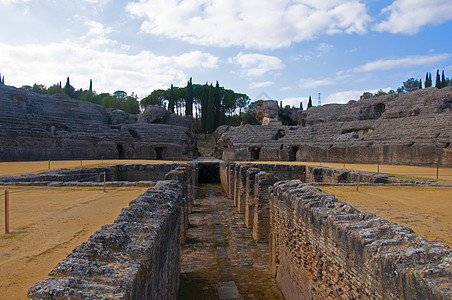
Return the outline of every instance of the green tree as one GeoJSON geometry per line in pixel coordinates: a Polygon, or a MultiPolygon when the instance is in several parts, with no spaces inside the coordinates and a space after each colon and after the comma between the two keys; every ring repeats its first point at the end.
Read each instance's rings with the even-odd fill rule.
{"type": "Polygon", "coordinates": [[[169,94],[168,90],[158,89],[159,90],[154,90],[151,94],[146,97],[142,99],[141,98],[140,104],[143,108],[147,107],[149,105],[154,105],[163,106],[164,101],[168,101],[169,99],[169,94]]]}
{"type": "Polygon", "coordinates": [[[121,101],[124,101],[124,103],[127,99],[127,94],[126,92],[121,90],[118,90],[113,93],[113,95],[114,97],[121,101]]]}
{"type": "Polygon", "coordinates": [[[47,94],[50,95],[61,94],[65,94],[65,92],[61,86],[61,85],[57,83],[51,86],[47,89],[47,94]]]}
{"type": "Polygon", "coordinates": [[[92,79],[90,79],[89,91],[92,92],[93,90],[93,88],[92,79]]]}
{"type": "Polygon", "coordinates": [[[443,69],[441,79],[441,88],[443,88],[447,86],[446,78],[445,77],[445,73],[443,69]]]}
{"type": "Polygon", "coordinates": [[[193,115],[193,88],[192,79],[190,76],[190,80],[187,83],[186,93],[185,104],[186,102],[185,111],[185,115],[193,115]]]}
{"type": "Polygon", "coordinates": [[[70,80],[68,75],[67,79],[66,84],[64,88],[64,91],[66,95],[72,98],[74,94],[75,90],[75,88],[71,85],[70,84],[70,80]]]}
{"type": "Polygon", "coordinates": [[[250,98],[245,94],[236,94],[235,98],[236,100],[236,105],[239,109],[239,117],[241,120],[241,115],[242,109],[248,106],[249,106],[250,102],[250,98]]]}
{"type": "Polygon", "coordinates": [[[313,105],[312,104],[312,100],[311,96],[309,96],[308,105],[307,104],[307,109],[311,108],[313,105]]]}
{"type": "Polygon", "coordinates": [[[438,69],[437,71],[436,78],[436,82],[435,87],[440,89],[442,87],[440,74],[438,69]]]}
{"type": "Polygon", "coordinates": [[[420,88],[420,84],[419,80],[418,80],[414,78],[411,78],[404,82],[403,83],[404,91],[409,92],[416,90],[420,88]]]}
{"type": "Polygon", "coordinates": [[[213,84],[211,84],[208,91],[207,111],[206,126],[206,132],[211,133],[215,130],[215,104],[214,89],[212,85],[213,84]]]}
{"type": "Polygon", "coordinates": [[[432,80],[431,73],[427,72],[426,74],[425,83],[425,88],[432,87],[432,80]]]}
{"type": "Polygon", "coordinates": [[[171,85],[170,93],[169,97],[168,110],[172,112],[174,112],[175,99],[174,94],[174,88],[172,83],[171,85]]]}
{"type": "Polygon", "coordinates": [[[45,94],[47,93],[47,87],[46,89],[45,85],[41,84],[37,84],[35,83],[32,88],[31,91],[36,93],[45,94]]]}
{"type": "Polygon", "coordinates": [[[374,94],[370,92],[365,92],[360,96],[360,100],[368,99],[372,99],[374,96],[374,94]]]}

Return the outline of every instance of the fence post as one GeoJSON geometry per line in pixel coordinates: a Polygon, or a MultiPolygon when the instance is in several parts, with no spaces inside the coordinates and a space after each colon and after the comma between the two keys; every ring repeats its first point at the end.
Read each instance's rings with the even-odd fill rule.
{"type": "Polygon", "coordinates": [[[438,181],[439,177],[439,166],[437,166],[436,174],[436,178],[438,181]]]}
{"type": "Polygon", "coordinates": [[[50,160],[48,160],[48,170],[52,169],[51,168],[50,160]]]}
{"type": "Polygon", "coordinates": [[[80,161],[80,166],[82,167],[83,166],[82,159],[80,161]]]}
{"type": "Polygon", "coordinates": [[[7,190],[5,190],[5,224],[5,233],[8,234],[9,232],[9,191],[7,190]]]}
{"type": "Polygon", "coordinates": [[[106,192],[106,171],[104,171],[103,174],[103,192],[106,192]]]}
{"type": "Polygon", "coordinates": [[[104,157],[102,155],[102,165],[104,162],[104,157]]]}
{"type": "Polygon", "coordinates": [[[380,173],[380,163],[378,163],[378,167],[377,172],[380,173]]]}
{"type": "Polygon", "coordinates": [[[360,173],[358,172],[357,188],[356,190],[359,191],[360,179],[360,173]]]}

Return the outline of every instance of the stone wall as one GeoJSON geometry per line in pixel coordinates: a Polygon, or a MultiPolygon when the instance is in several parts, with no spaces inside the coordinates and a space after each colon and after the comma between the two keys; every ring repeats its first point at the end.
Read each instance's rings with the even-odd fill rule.
{"type": "Polygon", "coordinates": [[[238,161],[299,161],[371,163],[452,167],[452,137],[450,129],[452,125],[452,86],[441,89],[431,88],[395,95],[391,95],[351,102],[347,104],[329,104],[318,107],[313,107],[306,111],[300,111],[299,126],[252,126],[248,125],[224,128],[219,132],[216,147],[223,160],[238,161]]]}
{"type": "Polygon", "coordinates": [[[195,164],[187,164],[167,173],[166,177],[171,180],[158,181],[156,185],[134,200],[130,202],[129,207],[123,209],[113,224],[104,226],[90,237],[88,241],[75,248],[72,252],[50,272],[51,277],[38,282],[30,288],[28,296],[33,299],[175,299],[178,291],[180,268],[180,245],[184,240],[188,222],[188,211],[196,190],[197,178],[196,174],[197,168],[195,164]]]}
{"type": "MultiPolygon", "coordinates": [[[[167,124],[153,123],[145,116],[139,120],[135,116],[119,110],[105,110],[102,106],[85,101],[76,100],[62,95],[54,96],[33,93],[25,90],[4,85],[0,85],[0,143],[0,161],[55,160],[115,158],[168,159],[191,159],[197,155],[194,134],[190,127],[183,122],[179,123],[168,120],[167,124]]],[[[159,123],[163,120],[152,120],[159,123]]]]}
{"type": "Polygon", "coordinates": [[[59,169],[37,174],[30,174],[18,176],[8,176],[0,177],[0,183],[8,184],[31,183],[35,184],[40,183],[45,184],[59,182],[73,182],[80,181],[99,182],[103,181],[103,174],[105,171],[106,177],[106,181],[112,182],[125,181],[130,182],[165,180],[165,174],[182,165],[182,164],[174,163],[176,164],[128,164],[108,165],[96,167],[83,167],[72,169],[59,169]]]}
{"type": "Polygon", "coordinates": [[[450,299],[452,295],[452,272],[450,266],[452,259],[452,250],[444,244],[437,242],[429,242],[414,233],[411,229],[391,223],[372,214],[361,212],[315,187],[304,184],[300,180],[280,181],[270,188],[271,225],[270,244],[270,266],[286,299],[401,299],[450,299]]]}
{"type": "Polygon", "coordinates": [[[313,184],[358,184],[372,184],[441,185],[433,181],[397,178],[385,175],[311,166],[293,166],[274,164],[240,164],[225,162],[220,165],[222,183],[229,191],[237,187],[236,180],[244,181],[238,174],[246,170],[244,183],[247,196],[245,202],[245,226],[253,228],[253,238],[257,241],[269,241],[269,265],[286,299],[401,299],[448,299],[452,297],[452,272],[450,268],[452,260],[452,250],[444,244],[437,242],[429,242],[417,235],[410,229],[391,223],[372,214],[361,212],[312,185],[302,182],[299,177],[313,184]],[[279,180],[274,174],[282,176],[289,180],[279,180]],[[289,179],[290,175],[297,179],[289,179]]]}

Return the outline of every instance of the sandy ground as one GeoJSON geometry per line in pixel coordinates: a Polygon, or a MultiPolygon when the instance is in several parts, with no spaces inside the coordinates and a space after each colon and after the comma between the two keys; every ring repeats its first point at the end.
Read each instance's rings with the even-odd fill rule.
{"type": "Polygon", "coordinates": [[[358,193],[355,186],[320,186],[321,189],[336,196],[339,200],[347,203],[362,211],[373,213],[378,216],[387,220],[412,229],[418,234],[429,240],[436,240],[444,243],[452,248],[452,188],[395,186],[360,186],[358,193]]]}
{"type": "Polygon", "coordinates": [[[42,161],[20,162],[0,162],[0,176],[13,176],[34,173],[44,172],[50,170],[57,169],[66,168],[89,167],[99,166],[103,165],[120,164],[151,164],[172,163],[176,161],[154,160],[86,160],[79,160],[77,161],[50,161],[50,169],[49,168],[49,161],[42,161]]]}
{"type": "MultiPolygon", "coordinates": [[[[289,164],[304,165],[325,166],[334,168],[375,173],[380,173],[409,178],[431,179],[441,182],[447,182],[452,183],[452,168],[439,168],[438,172],[438,181],[437,179],[437,168],[412,166],[380,165],[367,164],[333,163],[309,162],[283,162],[273,161],[265,162],[261,162],[253,162],[256,163],[289,164]]],[[[0,171],[1,173],[1,166],[0,171]]]]}
{"type": "MultiPolygon", "coordinates": [[[[4,195],[1,196],[0,219],[0,299],[25,299],[29,287],[36,282],[47,277],[49,272],[75,247],[88,239],[88,237],[102,226],[113,222],[119,214],[121,208],[128,206],[129,202],[144,192],[147,188],[130,187],[122,188],[110,188],[104,193],[102,187],[62,187],[42,188],[24,192],[14,193],[28,189],[23,187],[7,187],[10,192],[10,234],[4,234],[4,195]]],[[[6,187],[1,187],[0,194],[3,194],[6,187]]]]}

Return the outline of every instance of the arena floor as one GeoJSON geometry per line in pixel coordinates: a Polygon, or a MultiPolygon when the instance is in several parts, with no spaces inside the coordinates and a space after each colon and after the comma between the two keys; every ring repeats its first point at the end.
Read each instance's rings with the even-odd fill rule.
{"type": "MultiPolygon", "coordinates": [[[[127,206],[130,201],[145,191],[146,187],[107,188],[107,193],[103,193],[102,187],[57,187],[45,188],[31,187],[30,191],[14,193],[30,189],[30,187],[19,187],[5,186],[0,188],[0,196],[5,188],[11,191],[10,200],[10,234],[4,234],[4,213],[3,196],[1,196],[0,215],[0,295],[8,295],[8,299],[25,299],[29,287],[39,280],[46,278],[49,272],[75,247],[88,239],[88,237],[102,226],[113,222],[123,207],[127,206]]],[[[321,186],[320,188],[362,211],[370,212],[388,220],[411,228],[417,233],[430,240],[437,240],[452,246],[452,188],[438,187],[361,186],[358,193],[355,187],[321,186]]],[[[39,162],[0,162],[0,176],[17,175],[48,171],[48,160],[39,162]]],[[[380,165],[380,172],[405,177],[436,179],[436,168],[380,165]]],[[[101,160],[89,160],[85,161],[51,161],[51,169],[83,167],[102,165],[101,160]]],[[[345,164],[346,169],[370,172],[377,172],[377,165],[345,164]]],[[[106,160],[102,164],[132,163],[172,163],[173,161],[127,160],[106,160]]],[[[452,169],[443,168],[439,170],[439,181],[452,183],[452,169]]],[[[344,164],[321,164],[336,168],[344,168],[344,164]]],[[[294,162],[298,164],[320,165],[320,163],[304,162],[294,162]]],[[[265,162],[269,163],[295,163],[293,162],[265,162]]]]}
{"type": "Polygon", "coordinates": [[[334,195],[341,201],[349,204],[361,211],[372,213],[387,220],[412,229],[418,234],[429,240],[436,240],[444,243],[452,248],[452,187],[429,187],[407,186],[360,186],[358,192],[356,186],[319,186],[323,190],[334,195]]]}
{"type": "Polygon", "coordinates": [[[0,187],[0,195],[4,193],[4,189],[8,189],[10,193],[10,234],[5,234],[4,227],[4,195],[1,196],[0,221],[0,299],[26,299],[28,288],[36,282],[47,277],[49,272],[68,254],[78,245],[87,240],[89,236],[106,224],[110,224],[115,220],[122,208],[128,206],[129,202],[144,192],[147,187],[130,187],[116,188],[108,187],[105,194],[102,187],[9,187],[0,187]]]}

